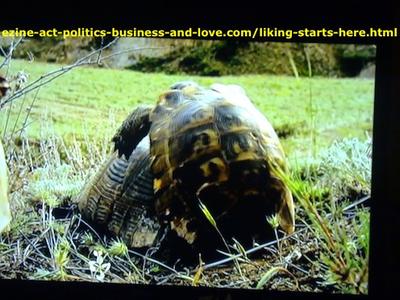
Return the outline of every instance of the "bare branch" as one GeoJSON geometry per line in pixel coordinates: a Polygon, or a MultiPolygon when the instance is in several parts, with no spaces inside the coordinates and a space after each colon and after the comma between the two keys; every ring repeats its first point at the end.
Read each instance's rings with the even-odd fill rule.
{"type": "Polygon", "coordinates": [[[126,53],[136,51],[154,49],[162,49],[166,47],[147,47],[127,49],[108,55],[102,56],[103,51],[111,46],[117,42],[118,37],[109,43],[95,50],[83,57],[79,59],[71,65],[64,66],[58,69],[52,71],[41,76],[37,79],[32,82],[8,97],[0,105],[0,110],[6,105],[12,101],[42,86],[48,83],[70,71],[75,68],[85,65],[94,65],[96,64],[101,65],[104,61],[116,56],[126,53]]]}
{"type": "Polygon", "coordinates": [[[52,71],[39,77],[39,78],[35,80],[7,98],[0,106],[0,110],[8,103],[20,97],[25,94],[30,92],[50,82],[73,69],[80,66],[94,63],[91,59],[93,56],[114,44],[118,39],[114,39],[113,41],[102,47],[77,60],[76,62],[70,65],[64,66],[58,69],[52,71]]]}
{"type": "MultiPolygon", "coordinates": [[[[0,69],[4,67],[6,65],[8,66],[12,57],[13,53],[17,46],[21,43],[22,39],[22,37],[21,36],[15,43],[13,39],[12,41],[9,48],[8,53],[5,53],[4,49],[1,46],[1,51],[2,53],[5,57],[3,61],[0,65],[0,69]]],[[[8,70],[7,71],[8,73],[8,70]]]]}

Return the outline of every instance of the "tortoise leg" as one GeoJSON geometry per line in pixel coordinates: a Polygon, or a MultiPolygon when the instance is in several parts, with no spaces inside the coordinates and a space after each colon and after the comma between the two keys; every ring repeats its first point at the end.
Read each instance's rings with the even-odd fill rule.
{"type": "Polygon", "coordinates": [[[120,157],[124,154],[128,160],[132,152],[143,138],[148,134],[150,127],[151,123],[149,119],[149,115],[152,108],[148,106],[139,106],[128,116],[117,131],[112,140],[114,144],[115,149],[120,157]]]}
{"type": "Polygon", "coordinates": [[[113,203],[121,196],[122,190],[122,185],[126,170],[128,166],[128,161],[123,157],[119,157],[115,152],[101,167],[97,172],[93,178],[88,181],[79,195],[74,202],[78,204],[78,208],[84,217],[91,221],[94,221],[99,224],[106,224],[108,221],[112,212],[113,203]]]}
{"type": "Polygon", "coordinates": [[[147,135],[138,145],[130,157],[128,166],[123,180],[121,197],[117,198],[113,204],[113,212],[108,225],[109,230],[122,237],[130,247],[138,248],[151,246],[155,243],[160,227],[155,211],[154,204],[153,177],[150,167],[151,163],[149,138],[147,135]]]}

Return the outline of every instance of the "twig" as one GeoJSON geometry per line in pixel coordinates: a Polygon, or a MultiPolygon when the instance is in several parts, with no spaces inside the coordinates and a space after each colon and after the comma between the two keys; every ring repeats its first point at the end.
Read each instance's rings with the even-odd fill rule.
{"type": "MultiPolygon", "coordinates": [[[[208,264],[204,266],[204,270],[217,266],[224,264],[240,257],[244,254],[240,253],[236,254],[224,259],[208,264]]],[[[277,243],[277,240],[275,240],[265,243],[264,243],[246,251],[245,252],[246,255],[253,253],[262,249],[266,247],[268,247],[277,243]]],[[[280,239],[280,241],[282,241],[290,238],[294,235],[299,233],[305,230],[305,228],[301,230],[286,236],[280,239]]]]}
{"type": "MultiPolygon", "coordinates": [[[[368,195],[364,197],[349,205],[344,208],[343,211],[346,211],[353,208],[354,207],[355,207],[371,199],[371,197],[372,196],[368,195]]],[[[332,214],[328,214],[326,215],[330,215],[332,214]]]]}
{"type": "Polygon", "coordinates": [[[34,243],[33,245],[33,241],[32,243],[28,237],[26,237],[26,235],[19,229],[17,229],[18,231],[28,243],[30,245],[34,248],[39,255],[41,257],[45,259],[47,259],[47,258],[39,249],[39,247],[38,249],[34,243]]]}
{"type": "Polygon", "coordinates": [[[102,36],[101,40],[100,49],[101,49],[98,53],[98,55],[96,63],[99,65],[100,65],[100,62],[103,51],[104,42],[104,38],[102,36]]]}
{"type": "Polygon", "coordinates": [[[101,56],[104,50],[112,46],[119,39],[117,38],[109,43],[79,59],[74,63],[70,65],[64,66],[41,76],[37,79],[32,82],[16,92],[15,94],[11,95],[3,101],[0,105],[0,110],[7,104],[23,95],[28,93],[48,83],[70,71],[75,68],[86,65],[90,65],[101,64],[106,60],[124,53],[143,50],[162,49],[166,47],[143,47],[139,48],[127,49],[105,56],[101,56]],[[96,56],[95,60],[91,59],[96,56]]]}
{"type": "MultiPolygon", "coordinates": [[[[0,69],[4,67],[6,65],[8,66],[11,59],[14,51],[19,44],[21,43],[22,39],[22,37],[18,39],[17,42],[14,43],[14,40],[11,42],[10,47],[7,54],[5,52],[3,48],[1,48],[1,51],[2,53],[5,57],[3,61],[0,65],[0,69]]],[[[7,72],[8,74],[8,69],[7,72]]]]}
{"type": "Polygon", "coordinates": [[[36,92],[31,103],[25,116],[25,118],[20,131],[19,138],[21,138],[23,130],[27,127],[26,126],[28,119],[33,107],[34,103],[35,103],[40,90],[40,87],[39,87],[36,92]]]}
{"type": "Polygon", "coordinates": [[[13,136],[16,131],[16,127],[22,112],[24,104],[25,104],[26,96],[25,94],[22,100],[22,104],[21,102],[20,108],[18,112],[17,118],[16,118],[13,129],[11,133],[11,136],[13,136]]]}
{"type": "Polygon", "coordinates": [[[70,65],[64,66],[41,76],[15,93],[9,97],[1,104],[0,109],[8,103],[20,97],[25,94],[30,92],[50,82],[66,73],[75,68],[80,66],[85,65],[97,63],[97,61],[95,62],[91,61],[91,58],[98,53],[109,47],[115,43],[118,39],[114,39],[113,41],[102,47],[77,60],[76,62],[70,65]]]}

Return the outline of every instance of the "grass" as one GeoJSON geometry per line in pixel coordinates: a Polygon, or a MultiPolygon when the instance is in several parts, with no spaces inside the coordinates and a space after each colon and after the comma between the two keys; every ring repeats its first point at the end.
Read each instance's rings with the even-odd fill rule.
{"type": "MultiPolygon", "coordinates": [[[[299,173],[295,171],[290,176],[280,172],[281,179],[286,182],[296,199],[301,211],[298,217],[318,241],[322,250],[319,254],[319,260],[315,263],[321,270],[322,284],[327,286],[332,285],[344,292],[367,294],[368,289],[369,230],[369,209],[364,208],[352,210],[350,216],[347,211],[350,204],[346,201],[339,201],[346,195],[350,195],[349,190],[359,189],[357,194],[359,198],[362,194],[370,195],[370,185],[365,183],[370,180],[371,164],[370,153],[371,141],[367,140],[363,143],[353,139],[335,143],[329,148],[321,152],[319,162],[314,165],[314,173],[322,174],[316,178],[301,179],[299,173]],[[330,192],[324,197],[322,196],[324,190],[330,192]]],[[[350,202],[355,200],[350,198],[350,202]]],[[[368,199],[369,196],[363,198],[368,199]]]]}
{"type": "MultiPolygon", "coordinates": [[[[5,142],[10,171],[10,199],[13,216],[10,233],[0,236],[0,278],[100,281],[130,283],[145,283],[244,288],[264,288],[278,290],[368,293],[369,219],[368,205],[354,205],[357,201],[370,194],[372,110],[373,102],[373,81],[364,79],[302,78],[257,75],[214,77],[194,77],[158,74],[143,74],[138,72],[92,68],[79,68],[41,88],[35,99],[34,92],[20,99],[0,112],[0,126],[5,142]],[[143,254],[127,248],[122,241],[100,236],[78,216],[71,217],[68,207],[87,179],[109,155],[111,150],[110,139],[117,126],[135,106],[141,103],[153,103],[160,92],[173,82],[190,79],[205,85],[217,82],[238,84],[244,87],[250,97],[276,128],[291,165],[290,177],[285,178],[294,194],[297,208],[297,229],[294,235],[283,237],[275,231],[277,239],[260,248],[261,256],[253,259],[251,253],[255,248],[246,252],[240,244],[227,245],[227,258],[235,261],[234,265],[221,262],[206,265],[199,258],[199,265],[193,269],[179,270],[154,259],[151,252],[143,254]],[[28,119],[29,126],[9,139],[10,134],[22,126],[28,108],[33,101],[32,111],[28,119]],[[310,88],[312,92],[312,127],[310,123],[310,88]]],[[[13,60],[10,69],[11,75],[23,69],[32,80],[58,67],[54,65],[13,60]]],[[[211,214],[208,219],[215,222],[211,214]]]]}
{"type": "MultiPolygon", "coordinates": [[[[56,132],[65,138],[67,143],[76,136],[80,140],[84,134],[97,139],[102,138],[101,133],[108,129],[113,131],[134,107],[141,103],[154,103],[160,92],[177,81],[191,79],[207,86],[216,82],[238,84],[243,87],[259,109],[265,114],[280,135],[290,137],[282,141],[286,152],[290,155],[304,156],[309,153],[309,134],[312,129],[317,137],[317,148],[329,146],[335,139],[342,137],[353,137],[364,138],[367,131],[371,136],[374,85],[372,80],[356,79],[314,78],[307,80],[300,80],[292,77],[255,75],[214,77],[204,77],[157,74],[147,74],[130,71],[92,68],[88,67],[77,69],[41,88],[35,100],[29,122],[32,122],[27,131],[28,137],[39,139],[42,125],[40,121],[44,117],[53,122],[56,132]],[[311,84],[315,127],[309,128],[309,108],[310,86],[311,84]]],[[[30,63],[20,60],[13,60],[10,69],[11,75],[22,70],[29,74],[29,80],[34,80],[45,73],[60,67],[59,65],[39,63],[30,63]]],[[[24,102],[24,110],[31,104],[34,98],[33,92],[24,99],[20,99],[13,104],[9,124],[14,124],[22,102],[24,102]]],[[[0,127],[3,132],[7,122],[7,113],[3,112],[0,115],[0,127]]],[[[17,129],[22,126],[23,118],[19,119],[17,129]]]]}

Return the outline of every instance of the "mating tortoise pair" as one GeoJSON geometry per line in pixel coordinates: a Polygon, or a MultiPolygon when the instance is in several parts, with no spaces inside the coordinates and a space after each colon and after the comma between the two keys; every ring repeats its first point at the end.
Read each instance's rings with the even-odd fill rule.
{"type": "Polygon", "coordinates": [[[156,105],[152,107],[139,107],[128,116],[113,138],[115,152],[87,185],[79,197],[79,208],[84,217],[97,224],[101,224],[121,238],[131,247],[148,247],[157,244],[165,230],[172,233],[197,249],[210,246],[213,241],[221,240],[220,234],[226,238],[233,237],[246,246],[254,239],[266,237],[271,232],[266,217],[277,213],[281,228],[289,234],[294,231],[294,207],[291,193],[275,170],[286,171],[285,157],[277,135],[268,121],[254,106],[239,86],[215,84],[209,89],[203,88],[192,82],[182,82],[174,85],[160,97],[156,105]],[[216,234],[216,225],[220,233],[216,234]]]}

